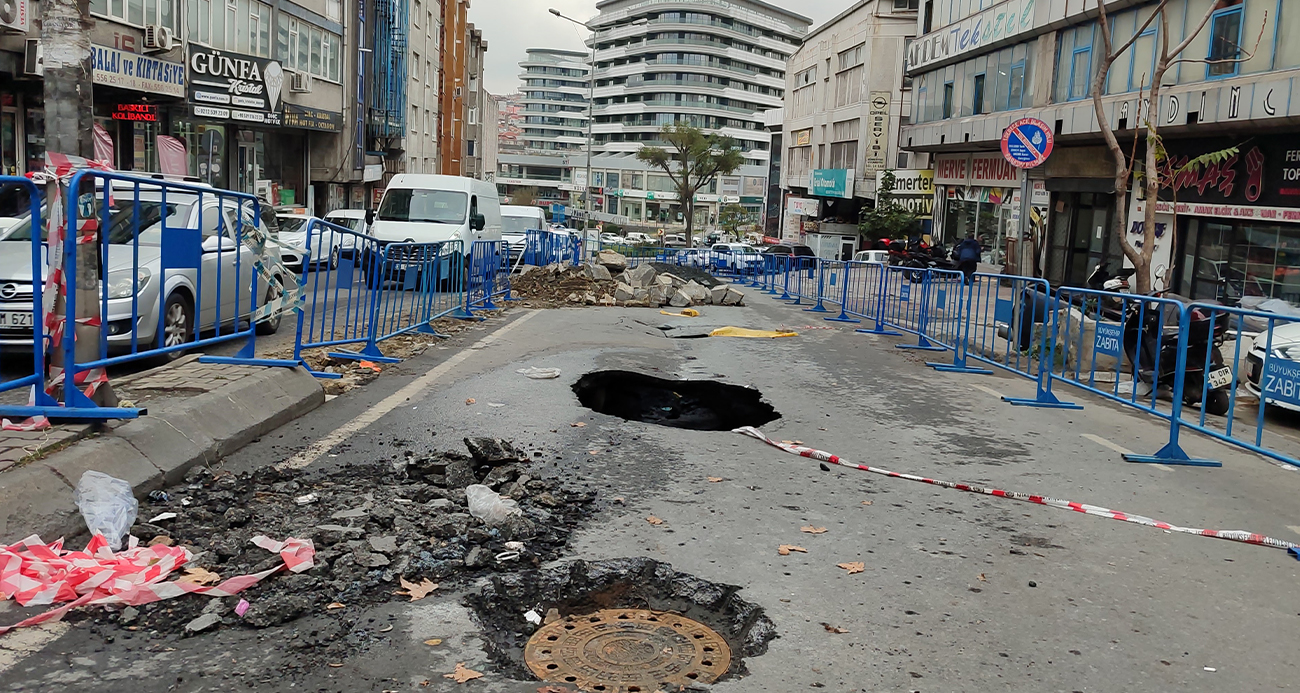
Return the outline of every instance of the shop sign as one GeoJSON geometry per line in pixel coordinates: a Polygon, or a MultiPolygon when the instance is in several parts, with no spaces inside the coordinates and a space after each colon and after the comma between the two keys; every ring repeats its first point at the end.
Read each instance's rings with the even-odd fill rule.
{"type": "Polygon", "coordinates": [[[811,177],[810,192],[814,195],[827,197],[852,198],[854,175],[853,169],[814,169],[811,177]]]}
{"type": "Polygon", "coordinates": [[[761,196],[741,196],[739,200],[739,204],[748,204],[752,205],[757,204],[763,204],[765,199],[761,196]]]}
{"type": "Polygon", "coordinates": [[[1300,135],[1252,136],[1246,140],[1225,138],[1167,141],[1168,158],[1161,164],[1161,200],[1177,200],[1180,211],[1187,204],[1214,211],[1205,215],[1256,219],[1295,220],[1295,215],[1285,214],[1287,208],[1300,208],[1300,135]],[[1220,162],[1184,170],[1190,160],[1207,153],[1238,147],[1238,152],[1220,162]]]}
{"type": "Polygon", "coordinates": [[[940,154],[936,156],[933,183],[941,185],[947,185],[966,186],[969,181],[969,174],[970,154],[940,154]]]}
{"type": "Polygon", "coordinates": [[[867,175],[874,174],[886,168],[888,143],[890,92],[886,91],[874,91],[870,93],[869,104],[868,129],[863,173],[867,175]]]}
{"type": "MultiPolygon", "coordinates": [[[[1175,204],[1170,202],[1160,201],[1156,206],[1157,214],[1172,214],[1211,217],[1273,222],[1300,223],[1300,208],[1246,206],[1240,205],[1179,202],[1175,204]]],[[[1145,206],[1140,202],[1136,210],[1139,214],[1144,213],[1145,206]]]]}
{"type": "Polygon", "coordinates": [[[738,195],[723,195],[720,199],[723,204],[739,204],[741,201],[741,197],[738,195]]]}
{"type": "Polygon", "coordinates": [[[815,199],[797,198],[787,198],[786,210],[789,214],[815,217],[819,215],[819,211],[820,201],[815,199]]]}
{"type": "Polygon", "coordinates": [[[152,57],[92,44],[92,72],[94,84],[175,97],[184,97],[186,93],[185,65],[152,57]]]}
{"type": "Polygon", "coordinates": [[[364,166],[363,175],[363,182],[379,181],[383,176],[384,170],[382,164],[368,164],[364,166]]]}
{"type": "Polygon", "coordinates": [[[1017,184],[1020,179],[1018,170],[999,153],[982,153],[971,155],[969,185],[1003,187],[1017,184]]]}
{"type": "Polygon", "coordinates": [[[791,146],[809,146],[811,143],[811,129],[805,129],[803,130],[793,132],[791,136],[791,146]]]}
{"type": "Polygon", "coordinates": [[[1033,28],[1035,0],[1010,0],[954,24],[921,37],[914,41],[909,48],[907,58],[907,71],[912,72],[935,63],[949,60],[1026,32],[1033,28]]]}
{"type": "Polygon", "coordinates": [[[285,127],[305,129],[326,132],[341,132],[343,124],[343,113],[313,108],[289,103],[285,103],[283,113],[283,123],[285,127]]]}
{"type": "Polygon", "coordinates": [[[193,104],[195,116],[232,120],[278,126],[282,124],[280,111],[285,75],[279,63],[269,59],[195,47],[189,58],[188,100],[193,104]]]}
{"type": "MultiPolygon", "coordinates": [[[[930,169],[900,169],[891,171],[894,177],[894,185],[893,194],[898,195],[933,195],[935,178],[935,172],[930,169]]],[[[883,172],[877,174],[877,189],[880,188],[883,172]]]]}
{"type": "Polygon", "coordinates": [[[158,122],[158,106],[154,104],[134,103],[118,103],[111,114],[113,120],[154,123],[158,122]]]}

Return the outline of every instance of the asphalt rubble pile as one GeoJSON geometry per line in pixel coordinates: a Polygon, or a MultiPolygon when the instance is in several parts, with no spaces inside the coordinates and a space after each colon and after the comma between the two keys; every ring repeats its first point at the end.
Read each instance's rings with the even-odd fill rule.
{"type": "Polygon", "coordinates": [[[679,267],[664,263],[642,263],[630,268],[627,257],[612,251],[600,251],[588,262],[580,266],[555,264],[540,268],[530,268],[523,274],[512,279],[512,292],[525,299],[539,299],[559,304],[653,307],[669,306],[680,308],[698,305],[714,305],[735,306],[744,305],[744,293],[731,284],[721,283],[699,268],[679,267]]]}
{"type": "MultiPolygon", "coordinates": [[[[269,628],[306,616],[317,616],[363,606],[410,598],[401,591],[401,578],[420,585],[426,579],[445,588],[486,574],[531,569],[560,555],[574,527],[594,511],[595,491],[564,489],[558,482],[531,475],[528,454],[499,438],[466,438],[471,455],[442,452],[420,458],[409,450],[399,461],[349,465],[330,471],[304,472],[264,467],[247,474],[198,468],[188,474],[184,483],[144,503],[131,533],[145,543],[160,541],[189,548],[194,558],[183,568],[201,568],[226,578],[260,572],[281,565],[281,558],[250,543],[258,535],[311,539],[316,549],[314,567],[302,573],[277,572],[236,596],[221,598],[190,596],[114,611],[87,610],[80,615],[103,627],[119,627],[158,636],[187,636],[224,627],[269,628]],[[469,514],[465,487],[481,483],[516,501],[522,512],[493,527],[469,514]],[[250,603],[242,617],[234,612],[241,599],[250,603]],[[177,517],[146,521],[171,512],[177,517]]],[[[350,633],[347,622],[332,627],[316,646],[350,633]]]]}

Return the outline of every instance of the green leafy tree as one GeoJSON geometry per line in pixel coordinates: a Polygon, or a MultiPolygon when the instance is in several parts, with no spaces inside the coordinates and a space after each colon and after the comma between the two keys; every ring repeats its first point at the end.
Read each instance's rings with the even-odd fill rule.
{"type": "Polygon", "coordinates": [[[510,196],[511,204],[516,205],[536,205],[538,197],[538,190],[534,187],[523,187],[515,190],[510,196]]]}
{"type": "Polygon", "coordinates": [[[638,159],[665,172],[671,179],[683,207],[688,241],[693,245],[693,234],[695,223],[694,199],[697,192],[719,176],[733,173],[743,162],[743,154],[733,138],[705,132],[689,125],[675,123],[663,127],[661,137],[669,147],[643,146],[637,153],[638,159]]]}
{"type": "Polygon", "coordinates": [[[718,222],[719,226],[725,231],[732,234],[736,234],[741,226],[747,223],[749,219],[747,212],[743,207],[737,204],[728,204],[723,206],[719,213],[718,222]]]}
{"type": "Polygon", "coordinates": [[[894,192],[896,181],[893,171],[887,170],[882,173],[874,207],[863,207],[860,216],[859,230],[870,239],[885,238],[905,238],[916,226],[918,218],[912,211],[896,202],[894,192]]]}

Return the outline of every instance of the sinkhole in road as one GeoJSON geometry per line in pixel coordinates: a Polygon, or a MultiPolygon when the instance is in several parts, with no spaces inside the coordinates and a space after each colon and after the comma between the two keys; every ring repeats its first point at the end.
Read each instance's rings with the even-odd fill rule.
{"type": "Polygon", "coordinates": [[[743,659],[764,654],[777,629],[761,607],[740,598],[738,586],[710,582],[653,559],[640,557],[571,562],[538,570],[493,576],[480,592],[466,599],[486,636],[487,648],[494,664],[506,675],[526,680],[533,678],[602,693],[630,693],[675,690],[697,683],[706,684],[747,674],[743,659]]]}
{"type": "Polygon", "coordinates": [[[669,380],[631,371],[606,370],[584,374],[572,387],[582,405],[597,412],[633,421],[684,429],[712,431],[727,431],[743,426],[759,426],[781,418],[775,408],[763,400],[760,390],[708,380],[669,380]]]}

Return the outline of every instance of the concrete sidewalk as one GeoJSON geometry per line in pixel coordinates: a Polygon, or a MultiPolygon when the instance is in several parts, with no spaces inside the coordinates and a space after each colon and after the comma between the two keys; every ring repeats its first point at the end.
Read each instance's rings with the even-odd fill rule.
{"type": "Polygon", "coordinates": [[[167,483],[175,483],[193,464],[210,463],[324,403],[325,397],[319,383],[302,368],[256,367],[199,363],[197,353],[148,371],[112,380],[113,387],[123,403],[148,409],[148,414],[137,419],[109,421],[102,424],[59,424],[43,431],[0,431],[0,536],[19,538],[35,533],[48,540],[85,531],[72,498],[72,491],[84,471],[94,469],[131,482],[138,497],[167,483]]]}

